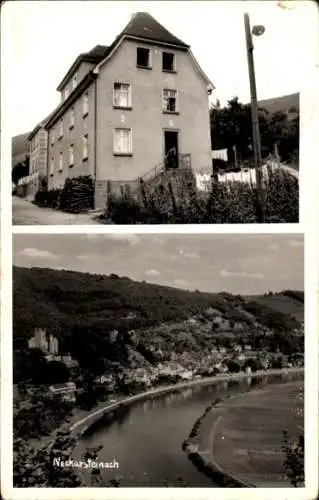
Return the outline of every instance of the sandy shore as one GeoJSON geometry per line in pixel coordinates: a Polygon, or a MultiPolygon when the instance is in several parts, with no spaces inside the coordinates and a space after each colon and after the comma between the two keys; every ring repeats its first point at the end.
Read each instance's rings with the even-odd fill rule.
{"type": "Polygon", "coordinates": [[[195,465],[200,467],[221,486],[238,487],[291,487],[285,473],[284,462],[284,456],[282,452],[283,436],[283,431],[287,430],[290,437],[296,439],[299,434],[303,434],[303,409],[304,405],[303,390],[303,381],[297,380],[268,385],[232,396],[215,405],[199,419],[196,432],[196,437],[187,439],[185,450],[195,465]]]}

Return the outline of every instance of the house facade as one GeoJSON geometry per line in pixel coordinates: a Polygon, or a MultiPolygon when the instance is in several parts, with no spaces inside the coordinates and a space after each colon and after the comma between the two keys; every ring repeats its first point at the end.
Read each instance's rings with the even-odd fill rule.
{"type": "Polygon", "coordinates": [[[199,65],[192,53],[189,46],[170,33],[147,13],[136,13],[111,46],[96,46],[93,50],[78,57],[59,85],[57,90],[61,93],[60,104],[44,127],[48,134],[48,154],[47,169],[49,189],[62,187],[67,178],[91,175],[95,183],[95,207],[105,206],[107,195],[107,181],[129,182],[137,180],[158,165],[178,168],[183,166],[183,158],[189,158],[193,169],[198,171],[211,165],[211,146],[208,96],[214,87],[199,65]]]}
{"type": "Polygon", "coordinates": [[[47,132],[44,127],[44,124],[40,122],[30,134],[28,138],[30,146],[29,150],[30,160],[30,168],[29,175],[37,174],[43,176],[45,176],[47,172],[47,132]]]}
{"type": "Polygon", "coordinates": [[[73,402],[73,404],[76,400],[76,386],[74,382],[65,382],[67,383],[59,384],[55,384],[50,386],[49,388],[50,392],[54,395],[59,395],[62,399],[63,400],[67,402],[73,402]]]}

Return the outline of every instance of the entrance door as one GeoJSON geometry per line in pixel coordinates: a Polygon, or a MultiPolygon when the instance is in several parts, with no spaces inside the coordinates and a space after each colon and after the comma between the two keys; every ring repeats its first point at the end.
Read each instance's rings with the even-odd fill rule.
{"type": "Polygon", "coordinates": [[[178,167],[178,160],[179,156],[178,149],[178,132],[174,131],[164,131],[165,151],[165,165],[167,169],[176,168],[178,167]]]}

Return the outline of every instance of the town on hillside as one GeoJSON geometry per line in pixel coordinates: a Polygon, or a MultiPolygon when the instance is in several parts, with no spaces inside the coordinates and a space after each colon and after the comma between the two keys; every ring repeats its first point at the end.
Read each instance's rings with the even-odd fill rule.
{"type": "Polygon", "coordinates": [[[13,365],[14,485],[19,486],[69,487],[82,486],[172,486],[221,487],[234,484],[227,472],[237,477],[235,484],[303,484],[303,394],[305,337],[304,304],[303,237],[299,235],[144,234],[73,234],[14,234],[12,351],[13,365]],[[100,472],[86,471],[89,459],[102,464],[100,472]],[[215,451],[226,473],[221,476],[213,465],[215,451]],[[136,466],[129,459],[127,449],[135,449],[136,466]],[[238,462],[234,451],[247,450],[238,462]],[[247,461],[254,470],[254,475],[248,478],[247,461]],[[83,465],[72,467],[72,459],[83,465]]]}
{"type": "MultiPolygon", "coordinates": [[[[93,387],[103,400],[107,396],[113,400],[117,391],[131,394],[167,383],[172,384],[226,374],[240,373],[253,374],[254,372],[273,369],[304,367],[304,352],[287,352],[287,347],[258,345],[245,338],[249,330],[246,324],[239,321],[231,322],[222,315],[220,311],[209,308],[199,317],[192,317],[185,321],[175,324],[169,324],[142,331],[129,330],[128,335],[133,346],[143,339],[149,354],[144,357],[140,352],[133,349],[129,352],[126,367],[117,362],[111,363],[108,370],[95,376],[93,387]],[[178,336],[182,340],[184,335],[186,343],[195,331],[201,335],[208,335],[212,329],[217,337],[209,347],[199,352],[191,352],[179,347],[177,351],[163,345],[160,335],[178,336]],[[236,335],[242,338],[239,342],[230,341],[236,335]],[[145,340],[151,332],[152,338],[148,346],[145,340]],[[148,361],[151,356],[152,362],[148,361]]],[[[59,381],[59,369],[63,374],[64,382],[53,383],[48,387],[51,394],[59,394],[63,400],[75,403],[86,390],[86,381],[78,361],[69,354],[60,354],[58,338],[37,327],[28,343],[29,355],[33,356],[34,350],[39,350],[48,363],[47,367],[50,374],[50,364],[58,361],[56,377],[59,381]],[[64,373],[60,362],[65,368],[64,373]]],[[[31,394],[34,390],[32,383],[19,382],[14,388],[18,396],[21,386],[31,394]]],[[[302,322],[292,333],[302,340],[304,333],[302,322]]],[[[110,332],[111,343],[116,343],[119,333],[117,329],[110,332]]],[[[272,337],[272,329],[262,328],[263,337],[272,337]]],[[[256,322],[253,328],[260,330],[262,326],[256,322]]],[[[52,370],[52,382],[56,379],[52,370]]],[[[16,401],[19,409],[19,396],[16,401]]]]}
{"type": "Polygon", "coordinates": [[[299,94],[260,101],[259,106],[262,163],[257,176],[252,137],[251,106],[240,102],[237,97],[230,96],[227,106],[211,103],[216,87],[188,44],[171,33],[147,12],[137,12],[109,45],[98,45],[78,55],[60,81],[52,82],[60,96],[57,106],[28,133],[12,139],[13,224],[171,223],[298,222],[299,94]],[[231,203],[233,198],[239,199],[235,214],[225,208],[219,209],[220,204],[231,203]],[[260,197],[256,207],[255,190],[262,190],[264,201],[260,197]],[[278,209],[278,198],[287,206],[278,209]]]}

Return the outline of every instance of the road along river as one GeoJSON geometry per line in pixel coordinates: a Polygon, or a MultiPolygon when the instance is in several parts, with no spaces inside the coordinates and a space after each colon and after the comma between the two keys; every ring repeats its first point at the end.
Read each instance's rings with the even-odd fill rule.
{"type": "MultiPolygon", "coordinates": [[[[263,388],[271,384],[275,389],[275,384],[282,387],[285,382],[296,383],[303,380],[303,372],[291,372],[285,374],[271,375],[233,380],[213,380],[210,384],[193,386],[174,392],[155,395],[146,400],[137,400],[122,408],[116,418],[108,421],[103,417],[91,427],[78,440],[72,455],[73,459],[80,460],[88,447],[104,445],[98,457],[100,462],[111,462],[115,460],[120,466],[116,469],[101,469],[101,473],[105,481],[120,477],[120,485],[126,487],[163,487],[167,486],[208,487],[218,487],[214,482],[196,469],[182,449],[182,444],[190,432],[195,422],[214,399],[228,395],[240,397],[247,390],[254,389],[254,401],[257,402],[263,388]]],[[[258,428],[258,420],[251,418],[249,422],[252,432],[258,428]]],[[[206,449],[210,444],[212,426],[207,432],[206,449]]],[[[89,485],[89,472],[82,471],[83,476],[89,485]]],[[[272,405],[269,398],[267,404],[272,405]]],[[[265,433],[265,439],[269,439],[265,433]]],[[[282,443],[278,443],[279,449],[282,443]]]]}

